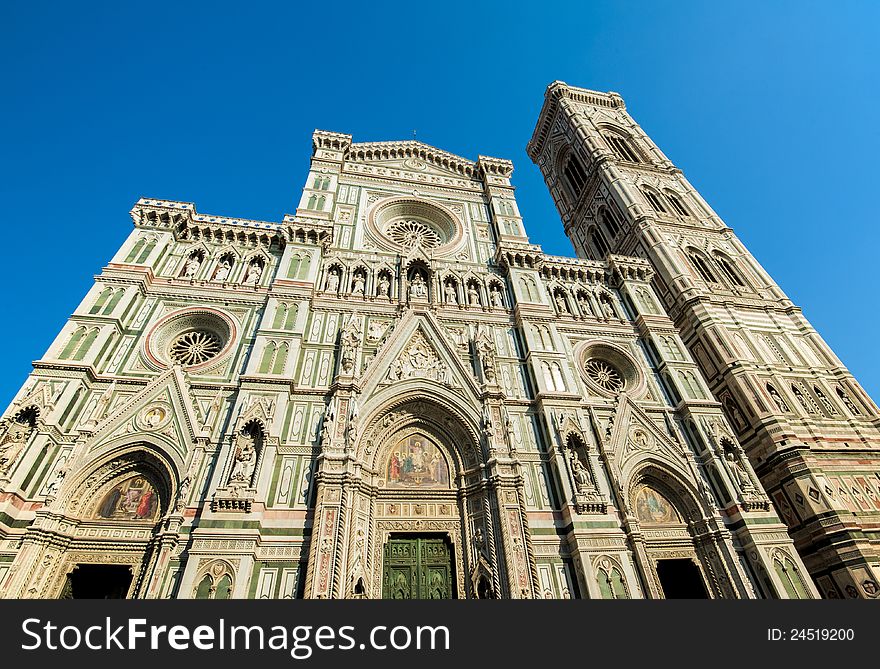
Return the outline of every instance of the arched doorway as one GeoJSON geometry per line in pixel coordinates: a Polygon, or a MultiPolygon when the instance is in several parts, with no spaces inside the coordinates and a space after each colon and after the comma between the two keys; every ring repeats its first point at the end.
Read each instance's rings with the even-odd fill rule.
{"type": "Polygon", "coordinates": [[[641,533],[640,545],[643,552],[642,571],[649,595],[666,599],[724,597],[732,595],[731,585],[717,578],[712,563],[720,564],[721,558],[707,522],[700,514],[698,504],[678,479],[665,471],[648,468],[642,472],[631,489],[631,505],[641,533]]]}
{"type": "Polygon", "coordinates": [[[28,530],[20,552],[22,579],[15,588],[17,596],[44,598],[128,598],[145,597],[150,574],[157,561],[160,535],[169,506],[170,492],[174,489],[170,467],[164,459],[141,444],[116,451],[117,455],[102,458],[67,477],[54,504],[37,514],[50,514],[53,519],[64,518],[63,522],[35,523],[33,527],[41,526],[39,532],[28,530]]]}
{"type": "Polygon", "coordinates": [[[522,507],[525,496],[517,463],[488,458],[486,440],[493,431],[481,429],[488,416],[501,420],[487,409],[482,417],[471,404],[452,392],[433,392],[434,383],[421,379],[405,379],[383,389],[362,405],[363,427],[353,450],[325,448],[317,464],[315,514],[305,586],[307,598],[360,598],[405,597],[498,598],[531,596],[536,570],[522,507]]]}

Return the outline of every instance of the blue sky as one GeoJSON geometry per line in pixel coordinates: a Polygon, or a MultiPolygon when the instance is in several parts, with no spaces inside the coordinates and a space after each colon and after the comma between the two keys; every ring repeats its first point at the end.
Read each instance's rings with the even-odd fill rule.
{"type": "Polygon", "coordinates": [[[200,212],[273,220],[294,209],[308,166],[311,132],[316,128],[351,133],[358,142],[416,138],[472,159],[481,154],[513,159],[518,201],[532,239],[551,253],[572,254],[542,179],[524,152],[549,82],[558,79],[579,86],[622,93],[629,110],[790,295],[875,399],[880,399],[880,364],[873,345],[880,318],[876,305],[878,229],[874,205],[880,148],[878,93],[880,2],[759,2],[353,3],[40,3],[9,1],[0,4],[0,156],[0,199],[6,250],[0,262],[0,313],[7,314],[0,332],[0,404],[9,400],[132,227],[128,212],[139,196],[195,202],[200,212]]]}

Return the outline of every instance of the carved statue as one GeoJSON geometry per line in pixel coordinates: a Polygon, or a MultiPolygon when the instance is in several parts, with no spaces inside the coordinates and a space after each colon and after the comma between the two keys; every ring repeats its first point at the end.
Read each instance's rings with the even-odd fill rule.
{"type": "Polygon", "coordinates": [[[197,253],[193,253],[189,258],[186,263],[185,268],[185,276],[190,279],[195,277],[201,265],[201,259],[197,253]]]}
{"type": "Polygon", "coordinates": [[[746,470],[739,459],[734,453],[733,451],[728,451],[725,456],[730,468],[732,474],[738,487],[743,491],[752,489],[753,486],[746,470]]]}
{"type": "Polygon", "coordinates": [[[780,411],[784,413],[789,412],[789,407],[785,402],[776,389],[771,386],[768,386],[768,392],[780,411]]]}
{"type": "Polygon", "coordinates": [[[555,293],[554,299],[559,313],[570,313],[567,303],[564,297],[561,293],[555,293]]]}
{"type": "Polygon", "coordinates": [[[181,482],[178,491],[175,504],[176,510],[180,511],[185,507],[189,491],[192,481],[191,477],[188,474],[181,482]]]}
{"type": "Polygon", "coordinates": [[[227,280],[231,272],[231,265],[229,261],[223,258],[217,268],[214,276],[214,280],[219,282],[223,282],[227,280]]]}
{"type": "Polygon", "coordinates": [[[7,473],[25,446],[31,430],[30,426],[13,420],[10,425],[6,434],[0,442],[0,474],[7,473]]]}
{"type": "Polygon", "coordinates": [[[360,345],[361,339],[361,328],[359,318],[355,312],[350,318],[341,336],[341,367],[343,372],[347,374],[351,374],[355,367],[357,350],[360,345]]]}
{"type": "Polygon", "coordinates": [[[489,382],[494,382],[497,375],[495,365],[495,349],[491,334],[488,329],[481,324],[478,328],[475,342],[477,351],[481,361],[485,379],[489,382]]]}
{"type": "Polygon", "coordinates": [[[379,277],[377,292],[378,296],[383,297],[388,297],[390,288],[390,282],[385,274],[384,274],[379,277]]]}
{"type": "Polygon", "coordinates": [[[584,316],[589,316],[593,315],[593,311],[589,303],[588,298],[582,294],[578,296],[578,303],[580,307],[581,311],[584,316]]]}
{"type": "Polygon", "coordinates": [[[602,307],[604,315],[608,319],[616,319],[617,317],[614,309],[608,297],[604,295],[600,299],[600,303],[602,307]]]}
{"type": "Polygon", "coordinates": [[[574,451],[571,451],[570,455],[572,471],[576,486],[577,492],[583,492],[594,487],[594,483],[588,469],[581,461],[574,451]]]}
{"type": "Polygon", "coordinates": [[[229,484],[236,484],[250,486],[256,462],[256,450],[253,438],[247,435],[238,435],[238,442],[239,444],[235,456],[235,460],[229,480],[229,484]]]}
{"type": "Polygon", "coordinates": [[[247,274],[244,283],[250,285],[257,285],[261,277],[263,270],[262,265],[258,262],[253,262],[249,264],[247,274]]]}
{"type": "Polygon", "coordinates": [[[333,293],[337,292],[339,288],[340,277],[338,271],[333,267],[328,274],[326,282],[326,290],[333,293]]]}
{"type": "Polygon", "coordinates": [[[361,273],[355,273],[353,280],[353,284],[352,295],[363,295],[365,291],[365,279],[361,273]]]}
{"type": "Polygon", "coordinates": [[[428,294],[427,285],[420,272],[415,272],[410,284],[410,298],[427,298],[428,294]]]}
{"type": "Polygon", "coordinates": [[[490,296],[491,302],[494,307],[503,307],[504,305],[503,297],[501,291],[497,285],[492,285],[490,292],[490,296]]]}
{"type": "Polygon", "coordinates": [[[457,305],[457,300],[455,288],[450,281],[445,284],[445,299],[447,303],[453,305],[457,305]]]}
{"type": "Polygon", "coordinates": [[[470,306],[480,306],[480,301],[479,294],[474,284],[469,284],[467,292],[468,298],[468,302],[470,306]]]}

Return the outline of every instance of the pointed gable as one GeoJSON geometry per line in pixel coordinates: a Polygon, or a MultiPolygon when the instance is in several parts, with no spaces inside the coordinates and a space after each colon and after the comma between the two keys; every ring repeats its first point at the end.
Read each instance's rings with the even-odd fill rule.
{"type": "Polygon", "coordinates": [[[123,436],[129,436],[135,441],[138,434],[149,434],[168,444],[173,452],[183,460],[201,433],[198,417],[189,389],[189,384],[180,366],[174,366],[159,376],[97,424],[92,431],[90,451],[98,450],[103,444],[123,436]]]}

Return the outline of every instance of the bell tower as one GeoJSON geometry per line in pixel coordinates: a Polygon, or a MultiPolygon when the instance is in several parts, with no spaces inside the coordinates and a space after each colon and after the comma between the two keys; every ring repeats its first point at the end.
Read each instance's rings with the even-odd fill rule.
{"type": "Polygon", "coordinates": [[[879,595],[880,557],[877,528],[880,521],[880,418],[877,406],[789,298],[675,166],[633,120],[619,94],[590,91],[557,81],[550,85],[527,151],[541,170],[578,257],[603,260],[608,254],[646,258],[654,270],[652,283],[679,334],[700,367],[714,399],[723,409],[823,596],[875,598],[879,595]]]}

